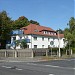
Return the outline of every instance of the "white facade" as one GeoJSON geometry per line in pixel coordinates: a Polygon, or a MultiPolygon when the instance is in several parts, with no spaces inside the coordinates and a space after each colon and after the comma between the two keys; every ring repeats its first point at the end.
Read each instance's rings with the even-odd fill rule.
{"type": "MultiPolygon", "coordinates": [[[[55,47],[59,47],[59,43],[60,45],[60,48],[63,48],[65,43],[64,43],[63,39],[65,38],[60,38],[60,44],[59,42],[57,37],[53,37],[51,36],[52,37],[48,36],[36,35],[18,35],[14,36],[11,36],[11,43],[15,40],[25,39],[26,38],[30,39],[30,43],[27,43],[29,49],[30,48],[42,48],[55,47]],[[54,43],[53,45],[49,44],[51,43],[52,40],[54,43]],[[15,38],[15,39],[14,40],[14,38],[15,38]]],[[[20,49],[20,45],[15,47],[17,48],[15,49],[20,49]]],[[[13,46],[10,47],[13,48],[13,46]]]]}
{"type": "MultiPolygon", "coordinates": [[[[29,45],[26,47],[31,48],[43,48],[54,47],[58,47],[63,48],[65,46],[64,39],[64,34],[60,34],[55,31],[52,29],[48,27],[41,26],[39,25],[31,24],[25,27],[23,27],[19,30],[13,30],[13,33],[11,37],[11,44],[16,40],[26,39],[26,38],[30,39],[30,42],[26,44],[29,45]]],[[[22,48],[20,46],[20,45],[15,47],[18,49],[22,48]]]]}

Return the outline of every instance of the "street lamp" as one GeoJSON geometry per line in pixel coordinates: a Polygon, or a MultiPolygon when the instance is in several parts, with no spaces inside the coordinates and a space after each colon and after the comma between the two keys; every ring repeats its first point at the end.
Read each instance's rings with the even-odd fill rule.
{"type": "Polygon", "coordinates": [[[58,44],[59,48],[58,55],[60,57],[61,56],[60,49],[60,41],[59,30],[58,31],[58,40],[59,46],[58,44]]]}
{"type": "Polygon", "coordinates": [[[54,44],[54,41],[52,41],[50,42],[51,48],[51,57],[52,55],[52,48],[54,44]]]}

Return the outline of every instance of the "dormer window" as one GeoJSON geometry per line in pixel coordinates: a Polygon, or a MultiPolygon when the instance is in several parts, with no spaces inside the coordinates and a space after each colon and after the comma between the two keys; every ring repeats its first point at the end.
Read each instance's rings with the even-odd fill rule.
{"type": "Polygon", "coordinates": [[[36,30],[35,28],[34,32],[38,32],[37,28],[36,30]]]}
{"type": "Polygon", "coordinates": [[[56,33],[53,34],[56,35],[56,33]]]}
{"type": "Polygon", "coordinates": [[[42,32],[45,34],[45,31],[42,32]]]}

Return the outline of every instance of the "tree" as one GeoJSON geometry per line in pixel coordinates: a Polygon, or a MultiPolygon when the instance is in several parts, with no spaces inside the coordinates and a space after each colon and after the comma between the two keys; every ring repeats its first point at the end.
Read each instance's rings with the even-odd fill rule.
{"type": "Polygon", "coordinates": [[[21,46],[23,49],[27,48],[27,44],[25,39],[24,38],[21,42],[21,46]]]}
{"type": "Polygon", "coordinates": [[[40,24],[36,21],[32,20],[30,20],[30,23],[38,25],[40,24]]]}
{"type": "Polygon", "coordinates": [[[29,22],[27,18],[23,16],[20,17],[16,20],[13,22],[13,29],[20,29],[22,27],[29,25],[29,22]]]}
{"type": "Polygon", "coordinates": [[[17,40],[13,41],[15,42],[15,45],[14,49],[16,49],[16,46],[20,45],[22,49],[28,48],[27,47],[27,43],[25,39],[20,39],[22,40],[17,40]]]}
{"type": "Polygon", "coordinates": [[[69,23],[68,22],[69,28],[71,33],[74,32],[75,28],[75,21],[74,17],[71,17],[69,23]]]}
{"type": "Polygon", "coordinates": [[[64,33],[64,35],[68,42],[67,45],[67,47],[75,48],[75,21],[74,17],[71,17],[68,24],[69,28],[65,28],[64,33]]]}
{"type": "Polygon", "coordinates": [[[0,37],[1,35],[0,39],[7,40],[11,39],[10,38],[10,34],[12,23],[12,22],[11,18],[7,16],[7,12],[6,11],[2,11],[1,13],[0,11],[0,37]]]}

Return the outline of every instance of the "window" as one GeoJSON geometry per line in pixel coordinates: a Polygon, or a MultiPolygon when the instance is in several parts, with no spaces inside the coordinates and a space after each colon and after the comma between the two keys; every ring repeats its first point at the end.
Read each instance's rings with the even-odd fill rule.
{"type": "Polygon", "coordinates": [[[42,45],[42,48],[44,48],[44,45],[42,45]]]}
{"type": "Polygon", "coordinates": [[[29,45],[27,45],[27,48],[29,48],[29,45]]]}
{"type": "Polygon", "coordinates": [[[16,37],[13,37],[13,40],[16,40],[16,37]]]}
{"type": "Polygon", "coordinates": [[[50,46],[51,45],[48,45],[48,49],[50,46]]]}
{"type": "Polygon", "coordinates": [[[34,48],[37,48],[37,45],[34,45],[34,48]]]}
{"type": "Polygon", "coordinates": [[[56,35],[56,33],[53,34],[56,35]]]}
{"type": "Polygon", "coordinates": [[[34,37],[34,40],[37,40],[37,37],[34,37]]]}
{"type": "Polygon", "coordinates": [[[45,35],[45,30],[44,33],[45,35]]]}
{"type": "Polygon", "coordinates": [[[28,38],[27,34],[26,37],[27,38],[28,38]]]}
{"type": "Polygon", "coordinates": [[[38,32],[37,28],[36,30],[35,28],[34,32],[38,32]]]}
{"type": "Polygon", "coordinates": [[[48,38],[48,42],[50,39],[51,38],[48,38]]]}
{"type": "Polygon", "coordinates": [[[20,41],[22,38],[23,37],[20,37],[20,41]]]}
{"type": "Polygon", "coordinates": [[[42,37],[42,41],[44,41],[44,37],[42,37]]]}

